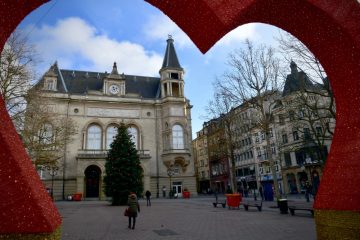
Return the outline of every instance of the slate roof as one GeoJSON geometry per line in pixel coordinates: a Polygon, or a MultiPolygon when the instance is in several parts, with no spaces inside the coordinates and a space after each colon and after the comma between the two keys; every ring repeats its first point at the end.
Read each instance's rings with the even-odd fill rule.
{"type": "MultiPolygon", "coordinates": [[[[98,91],[102,92],[103,86],[104,78],[118,79],[119,80],[125,78],[125,88],[126,94],[138,94],[140,98],[156,99],[160,98],[160,78],[156,77],[139,76],[120,74],[118,73],[116,64],[115,62],[111,73],[94,72],[90,72],[74,70],[66,70],[58,68],[57,62],[56,61],[44,75],[45,76],[57,76],[57,92],[84,95],[89,94],[90,91],[98,91]]],[[[170,34],[167,40],[167,45],[163,62],[162,68],[173,68],[182,69],[176,54],[174,42],[170,34]]],[[[41,87],[45,78],[42,78],[36,85],[41,87]]]]}
{"type": "Polygon", "coordinates": [[[162,66],[162,68],[166,68],[168,67],[173,68],[177,68],[182,69],[178,60],[174,45],[173,43],[174,41],[170,35],[169,34],[169,38],[167,40],[167,45],[165,54],[162,66]]]}
{"type": "MultiPolygon", "coordinates": [[[[74,70],[69,70],[59,69],[56,62],[49,70],[45,75],[49,73],[55,72],[57,75],[57,92],[84,95],[88,94],[89,91],[98,91],[102,92],[103,86],[104,78],[109,76],[109,73],[94,72],[90,72],[74,70]]],[[[139,94],[139,98],[146,98],[151,99],[160,98],[160,78],[154,77],[141,76],[129,75],[124,74],[126,90],[126,94],[139,94]]],[[[43,84],[43,78],[36,84],[38,85],[43,84]]]]}
{"type": "Polygon", "coordinates": [[[282,95],[283,97],[288,95],[294,92],[306,89],[311,90],[313,90],[317,88],[311,81],[305,72],[301,71],[299,72],[297,69],[297,65],[292,61],[290,65],[291,70],[291,74],[287,75],[282,95]]]}

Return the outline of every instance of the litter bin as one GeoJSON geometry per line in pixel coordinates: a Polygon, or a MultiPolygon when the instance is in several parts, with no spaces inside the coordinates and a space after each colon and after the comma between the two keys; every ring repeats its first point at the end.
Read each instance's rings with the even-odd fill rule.
{"type": "Polygon", "coordinates": [[[287,199],[279,199],[278,202],[278,204],[280,211],[281,214],[287,214],[288,212],[288,204],[287,199]]]}

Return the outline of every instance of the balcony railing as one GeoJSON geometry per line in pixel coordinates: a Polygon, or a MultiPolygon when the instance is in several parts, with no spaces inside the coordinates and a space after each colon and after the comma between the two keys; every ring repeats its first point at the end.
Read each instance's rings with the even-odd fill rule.
{"type": "Polygon", "coordinates": [[[190,154],[190,150],[188,149],[164,149],[163,154],[190,154]]]}
{"type": "MultiPolygon", "coordinates": [[[[84,149],[82,150],[78,150],[77,158],[106,158],[108,153],[108,150],[96,150],[84,149]]],[[[150,150],[139,150],[137,151],[140,158],[151,158],[150,154],[150,150]]]]}
{"type": "Polygon", "coordinates": [[[78,152],[77,157],[82,158],[106,158],[108,153],[108,151],[106,150],[93,150],[86,149],[82,150],[78,150],[78,152]]]}

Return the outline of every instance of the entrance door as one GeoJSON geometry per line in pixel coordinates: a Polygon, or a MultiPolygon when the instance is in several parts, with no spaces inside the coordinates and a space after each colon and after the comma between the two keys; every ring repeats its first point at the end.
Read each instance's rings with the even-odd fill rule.
{"type": "Polygon", "coordinates": [[[85,172],[86,189],[86,193],[85,197],[90,198],[98,198],[99,196],[99,183],[101,172],[100,168],[94,165],[92,165],[86,168],[85,172]]]}
{"type": "Polygon", "coordinates": [[[182,197],[182,183],[180,182],[173,182],[173,185],[172,186],[174,194],[177,194],[178,197],[182,197]]]}

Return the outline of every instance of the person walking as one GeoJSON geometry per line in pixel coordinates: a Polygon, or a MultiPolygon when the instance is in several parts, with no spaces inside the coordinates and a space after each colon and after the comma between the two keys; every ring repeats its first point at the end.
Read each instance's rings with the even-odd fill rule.
{"type": "Polygon", "coordinates": [[[140,207],[135,193],[131,192],[128,198],[129,213],[128,216],[128,228],[131,229],[135,229],[135,225],[137,216],[137,213],[140,212],[140,207]],[[131,224],[131,219],[133,220],[132,223],[132,227],[131,224]]]}
{"type": "Polygon", "coordinates": [[[263,202],[264,199],[264,194],[262,186],[260,186],[259,189],[259,193],[263,202]]]}
{"type": "Polygon", "coordinates": [[[308,183],[310,182],[306,181],[305,188],[305,197],[307,202],[310,202],[310,197],[312,186],[308,183]]]}
{"type": "Polygon", "coordinates": [[[163,194],[163,198],[167,197],[166,196],[166,187],[164,185],[162,189],[163,194]]]}
{"type": "Polygon", "coordinates": [[[148,189],[145,194],[146,195],[147,205],[147,206],[151,206],[151,200],[150,202],[151,193],[148,189]]]}

